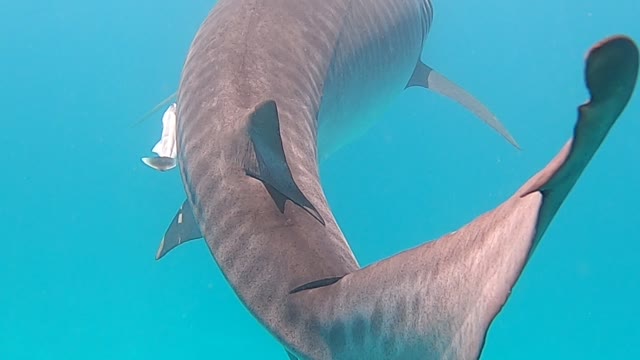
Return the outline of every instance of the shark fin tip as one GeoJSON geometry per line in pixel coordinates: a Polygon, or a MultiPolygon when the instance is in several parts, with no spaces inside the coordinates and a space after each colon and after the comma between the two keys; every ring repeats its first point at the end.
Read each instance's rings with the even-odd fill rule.
{"type": "Polygon", "coordinates": [[[160,260],[164,255],[165,254],[164,249],[165,240],[164,237],[163,237],[158,248],[155,256],[155,260],[160,260]]]}

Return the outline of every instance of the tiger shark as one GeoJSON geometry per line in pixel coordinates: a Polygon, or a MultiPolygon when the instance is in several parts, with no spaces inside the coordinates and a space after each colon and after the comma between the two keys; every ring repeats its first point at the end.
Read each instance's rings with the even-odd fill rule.
{"type": "Polygon", "coordinates": [[[567,195],[630,98],[637,77],[638,51],[631,39],[623,37],[611,38],[594,48],[587,59],[586,77],[592,100],[581,106],[574,136],[552,162],[501,205],[453,233],[361,269],[329,208],[320,182],[319,161],[364,132],[392,98],[409,86],[428,87],[463,104],[515,145],[515,141],[489,111],[473,97],[420,61],[422,45],[432,21],[432,7],[428,0],[220,0],[203,23],[192,44],[184,66],[177,97],[176,120],[176,160],[187,196],[164,236],[156,257],[160,258],[181,243],[202,237],[229,284],[250,313],[280,342],[291,359],[478,359],[490,324],[501,309],[535,247],[567,195]]]}

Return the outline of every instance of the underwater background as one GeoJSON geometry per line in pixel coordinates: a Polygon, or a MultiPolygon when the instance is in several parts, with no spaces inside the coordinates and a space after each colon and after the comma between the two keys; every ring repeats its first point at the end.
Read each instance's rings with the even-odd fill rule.
{"type": "MultiPolygon", "coordinates": [[[[139,157],[147,156],[160,135],[162,111],[138,126],[132,126],[140,116],[176,89],[191,39],[215,2],[210,0],[160,1],[0,0],[0,94],[2,101],[0,141],[4,158],[0,180],[0,359],[287,359],[282,347],[249,315],[228,286],[202,240],[182,245],[160,261],[153,260],[159,241],[185,196],[178,172],[158,173],[143,165],[139,157]]],[[[362,266],[453,231],[502,202],[551,159],[571,135],[579,105],[588,99],[583,77],[585,51],[605,37],[621,33],[640,41],[639,0],[484,0],[433,0],[434,19],[422,59],[478,97],[494,111],[524,149],[519,152],[457,103],[421,88],[408,89],[365,137],[341,150],[322,165],[322,179],[332,210],[362,266]]],[[[640,226],[640,96],[637,92],[560,210],[490,331],[481,359],[640,359],[640,226]]]]}

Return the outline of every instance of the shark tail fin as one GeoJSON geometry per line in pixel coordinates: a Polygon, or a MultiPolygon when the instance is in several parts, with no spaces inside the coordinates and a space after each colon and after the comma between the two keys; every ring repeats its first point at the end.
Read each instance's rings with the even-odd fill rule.
{"type": "Polygon", "coordinates": [[[181,244],[193,240],[198,239],[203,237],[198,224],[196,220],[191,206],[188,200],[185,200],[182,206],[174,217],[161,242],[156,254],[156,259],[160,259],[170,251],[181,244]]]}
{"type": "Polygon", "coordinates": [[[284,213],[285,201],[289,200],[299,206],[324,225],[324,220],[314,206],[306,197],[295,182],[286,158],[280,132],[278,111],[275,101],[270,100],[258,105],[255,110],[250,116],[249,135],[253,151],[250,151],[245,162],[245,171],[247,175],[256,179],[263,183],[280,211],[284,213]]]}
{"type": "Polygon", "coordinates": [[[619,35],[605,39],[590,49],[586,59],[585,80],[590,96],[590,100],[578,108],[578,121],[574,129],[574,135],[562,151],[547,168],[536,175],[519,192],[520,196],[525,196],[538,190],[544,194],[545,204],[541,210],[537,232],[539,238],[546,229],[563,201],[608,134],[613,125],[628,103],[634,91],[638,75],[639,58],[637,46],[629,37],[619,35]]]}
{"type": "Polygon", "coordinates": [[[508,142],[518,149],[521,149],[516,141],[504,126],[490,110],[472,95],[456,84],[419,60],[414,71],[414,72],[407,85],[407,88],[415,86],[424,87],[451,99],[459,103],[504,137],[508,142]]]}
{"type": "Polygon", "coordinates": [[[628,102],[634,90],[638,73],[638,48],[629,38],[619,36],[609,38],[592,48],[587,57],[586,81],[591,97],[590,101],[580,107],[573,137],[553,160],[504,203],[455,232],[347,275],[333,285],[301,291],[291,295],[313,309],[315,319],[322,319],[319,331],[331,352],[345,351],[343,334],[355,334],[363,330],[369,338],[357,351],[368,357],[367,351],[379,344],[386,346],[388,338],[395,340],[384,351],[392,358],[415,358],[419,356],[442,359],[476,359],[480,356],[489,327],[504,305],[534,249],[557,211],[628,102]]]}

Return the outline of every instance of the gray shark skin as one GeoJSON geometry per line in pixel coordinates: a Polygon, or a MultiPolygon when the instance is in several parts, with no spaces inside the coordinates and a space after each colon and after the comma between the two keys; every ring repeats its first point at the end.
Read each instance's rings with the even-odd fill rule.
{"type": "Polygon", "coordinates": [[[218,2],[197,33],[186,60],[177,96],[177,158],[188,199],[176,216],[157,254],[158,259],[179,244],[203,235],[217,263],[244,304],[281,341],[294,347],[302,340],[294,338],[301,321],[292,321],[291,307],[286,304],[290,290],[328,283],[323,279],[336,279],[360,268],[330,211],[319,180],[318,161],[362,133],[390,100],[408,86],[435,87],[436,92],[455,94],[454,99],[466,106],[515,145],[515,141],[480,103],[422,63],[419,58],[432,18],[432,9],[428,0],[297,0],[223,0],[218,2]]]}
{"type": "MultiPolygon", "coordinates": [[[[313,1],[269,0],[265,1],[225,0],[219,2],[198,31],[184,67],[179,91],[163,102],[178,98],[178,160],[189,199],[175,217],[157,253],[158,259],[180,244],[203,236],[204,214],[195,219],[190,207],[202,198],[195,193],[198,186],[213,188],[209,183],[222,184],[215,176],[225,176],[236,171],[262,182],[281,213],[287,200],[298,205],[324,225],[326,220],[329,240],[308,239],[326,249],[337,243],[326,254],[338,254],[340,265],[327,261],[342,270],[332,270],[327,273],[344,273],[356,266],[355,259],[328,209],[318,178],[318,162],[366,131],[390,102],[407,87],[418,86],[430,89],[460,103],[517,147],[516,141],[489,110],[471,95],[420,61],[419,57],[433,17],[430,0],[347,0],[313,1]],[[200,181],[203,171],[218,172],[205,182],[200,181]]],[[[173,166],[155,166],[145,157],[144,162],[159,170],[168,170],[173,166]]],[[[207,203],[215,204],[207,192],[207,203]]],[[[228,205],[215,212],[225,212],[228,205]]],[[[150,158],[157,163],[165,159],[150,158]]]]}
{"type": "Polygon", "coordinates": [[[418,59],[433,16],[428,0],[221,0],[203,23],[192,44],[183,71],[177,98],[177,161],[187,195],[158,252],[158,259],[177,245],[203,236],[216,262],[242,303],[285,348],[291,359],[477,359],[488,327],[504,302],[534,246],[605,134],[627,101],[634,84],[625,80],[637,66],[637,51],[626,39],[613,41],[614,49],[627,57],[622,60],[609,50],[595,59],[611,59],[620,70],[609,80],[596,73],[591,104],[583,106],[574,142],[511,200],[452,235],[406,252],[361,270],[328,205],[319,178],[318,162],[366,130],[391,99],[408,86],[422,86],[454,98],[516,145],[513,139],[485,107],[418,59]],[[622,91],[609,96],[611,81],[623,83],[622,91]]]}
{"type": "MultiPolygon", "coordinates": [[[[431,21],[431,4],[424,0],[373,1],[369,0],[297,0],[223,0],[218,2],[197,33],[186,60],[178,92],[177,125],[178,162],[193,216],[216,262],[240,299],[253,315],[287,348],[316,357],[328,351],[322,343],[314,344],[303,329],[309,324],[308,316],[290,303],[291,290],[324,279],[336,279],[359,269],[358,263],[330,211],[320,183],[318,164],[321,153],[328,154],[359,132],[378,104],[406,87],[419,61],[423,40],[431,21]]],[[[166,253],[177,241],[165,238],[157,256],[166,253]]],[[[177,233],[194,233],[186,229],[177,233]]]]}

